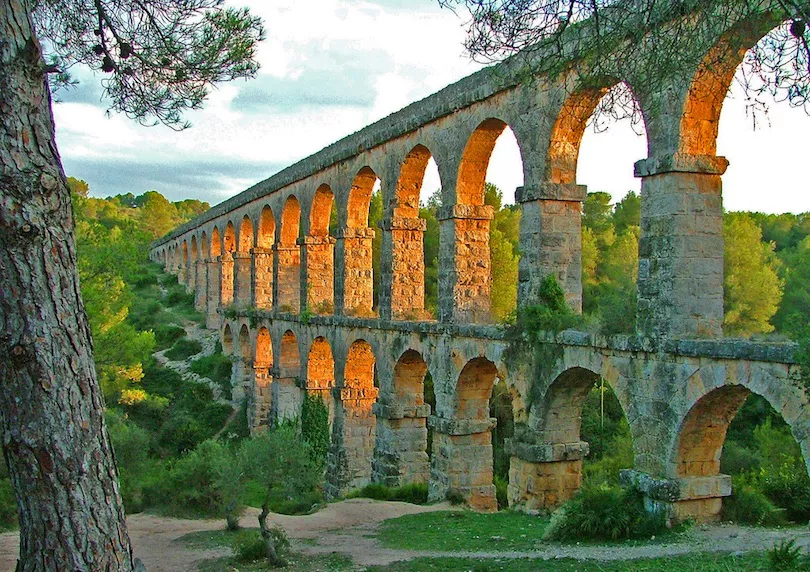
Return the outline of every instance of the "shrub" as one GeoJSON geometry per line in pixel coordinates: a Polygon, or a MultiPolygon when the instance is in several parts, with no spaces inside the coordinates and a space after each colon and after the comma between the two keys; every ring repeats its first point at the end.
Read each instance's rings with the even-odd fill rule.
{"type": "Polygon", "coordinates": [[[194,449],[197,445],[202,443],[206,438],[211,436],[209,430],[195,417],[187,413],[183,412],[170,415],[160,429],[158,440],[161,446],[176,453],[180,453],[194,449]]]}
{"type": "MultiPolygon", "coordinates": [[[[243,531],[236,536],[232,545],[232,549],[234,553],[234,561],[241,563],[249,563],[267,560],[268,558],[266,541],[255,529],[243,531]]],[[[276,555],[277,561],[270,565],[279,566],[284,566],[290,553],[290,543],[288,538],[284,531],[279,527],[272,527],[267,531],[275,545],[276,555]]]]}
{"type": "Polygon", "coordinates": [[[496,496],[498,508],[499,510],[503,510],[508,508],[508,496],[507,492],[508,482],[507,480],[499,476],[495,476],[493,479],[496,491],[496,496]]]}
{"type": "Polygon", "coordinates": [[[750,472],[760,466],[760,460],[758,456],[755,452],[735,441],[727,440],[723,446],[720,469],[723,474],[738,475],[750,472]]]}
{"type": "Polygon", "coordinates": [[[195,295],[192,293],[185,292],[184,286],[179,288],[175,288],[169,291],[166,297],[166,302],[168,306],[172,307],[184,305],[185,306],[193,306],[195,295]]]}
{"type": "Polygon", "coordinates": [[[167,273],[159,278],[159,282],[161,286],[168,288],[174,286],[178,284],[177,278],[173,275],[167,273]]]}
{"type": "Polygon", "coordinates": [[[795,539],[783,540],[774,545],[772,549],[768,551],[768,559],[771,569],[779,571],[786,570],[798,570],[800,565],[805,558],[802,557],[800,548],[795,545],[795,539]]]}
{"type": "Polygon", "coordinates": [[[202,346],[199,341],[185,338],[181,338],[173,345],[171,349],[167,351],[164,355],[171,360],[176,361],[184,360],[194,355],[199,354],[202,350],[202,346]]]}
{"type": "Polygon", "coordinates": [[[773,503],[786,510],[787,518],[792,521],[806,524],[810,518],[810,478],[803,463],[799,462],[785,463],[775,471],[768,472],[763,469],[760,478],[760,487],[762,491],[773,503]]]}
{"type": "Polygon", "coordinates": [[[377,500],[407,502],[414,504],[427,504],[428,487],[426,483],[413,483],[404,485],[400,487],[391,487],[378,483],[372,483],[349,494],[347,498],[369,498],[377,500]]]}
{"type": "Polygon", "coordinates": [[[329,412],[327,404],[319,395],[306,394],[302,405],[301,422],[301,435],[303,440],[309,444],[313,459],[319,467],[324,467],[327,451],[330,443],[329,424],[329,412]]]}
{"type": "Polygon", "coordinates": [[[590,485],[606,484],[611,485],[618,485],[619,479],[619,470],[633,466],[633,445],[629,425],[625,419],[617,424],[612,441],[604,444],[605,453],[597,461],[586,460],[583,466],[583,477],[585,482],[590,485]]]}
{"type": "Polygon", "coordinates": [[[155,348],[157,351],[171,347],[178,340],[186,335],[185,329],[179,326],[172,324],[167,325],[159,325],[154,328],[155,340],[155,348]]]}
{"type": "Polygon", "coordinates": [[[722,512],[723,520],[731,521],[742,524],[765,526],[773,526],[785,523],[784,511],[779,510],[770,502],[766,496],[747,483],[741,478],[737,477],[734,481],[731,495],[723,500],[722,512]]]}
{"type": "Polygon", "coordinates": [[[649,537],[666,529],[666,521],[664,513],[649,513],[645,510],[642,495],[636,490],[612,486],[584,486],[576,497],[566,503],[555,512],[543,537],[550,540],[572,541],[586,539],[601,540],[613,540],[649,537]]]}
{"type": "Polygon", "coordinates": [[[455,489],[449,489],[445,496],[446,500],[452,504],[450,505],[458,505],[465,504],[466,500],[463,494],[459,490],[455,489]]]}

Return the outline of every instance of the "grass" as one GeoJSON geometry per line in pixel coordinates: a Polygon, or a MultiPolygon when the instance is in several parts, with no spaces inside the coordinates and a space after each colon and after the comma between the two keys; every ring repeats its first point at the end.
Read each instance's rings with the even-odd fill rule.
{"type": "Polygon", "coordinates": [[[491,559],[469,558],[419,558],[404,562],[398,562],[385,566],[368,567],[368,572],[411,572],[436,571],[493,572],[499,571],[520,572],[568,571],[587,572],[650,572],[655,571],[678,572],[710,572],[763,571],[771,570],[766,554],[761,552],[737,556],[726,554],[705,553],[647,559],[611,561],[576,560],[569,558],[544,560],[540,559],[511,559],[495,558],[491,559]]]}
{"type": "Polygon", "coordinates": [[[377,537],[383,546],[392,548],[418,550],[457,551],[522,551],[533,550],[541,540],[544,531],[548,523],[548,519],[509,511],[487,514],[464,511],[441,511],[414,515],[408,515],[386,521],[381,524],[377,537]]]}

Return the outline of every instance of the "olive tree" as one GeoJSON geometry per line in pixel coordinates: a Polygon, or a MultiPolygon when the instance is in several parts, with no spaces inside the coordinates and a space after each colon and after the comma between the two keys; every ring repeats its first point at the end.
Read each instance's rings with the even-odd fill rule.
{"type": "Polygon", "coordinates": [[[54,137],[51,85],[70,83],[70,67],[80,62],[99,72],[111,108],[144,123],[160,122],[175,128],[185,127],[183,112],[201,105],[212,83],[254,75],[258,67],[254,57],[257,43],[264,36],[261,22],[246,11],[225,8],[221,0],[6,0],[0,4],[0,428],[4,453],[18,505],[20,526],[20,571],[47,570],[129,571],[134,563],[117,482],[117,471],[102,413],[103,403],[93,364],[93,345],[79,290],[70,195],[54,137]]]}

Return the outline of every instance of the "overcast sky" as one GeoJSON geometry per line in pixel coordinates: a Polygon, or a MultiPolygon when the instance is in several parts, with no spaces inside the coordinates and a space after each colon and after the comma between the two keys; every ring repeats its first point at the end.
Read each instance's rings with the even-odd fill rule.
{"type": "MultiPolygon", "coordinates": [[[[157,190],[172,200],[195,197],[216,204],[331,143],[481,68],[463,53],[464,20],[449,10],[440,9],[436,0],[228,0],[232,5],[246,5],[264,20],[268,35],[257,53],[262,66],[257,79],[225,83],[212,93],[204,109],[187,114],[194,127],[179,133],[164,127],[143,127],[121,115],[106,116],[99,83],[88,71],[76,70],[79,88],[58,94],[63,102],[54,106],[58,143],[67,175],[87,180],[95,197],[157,190]]],[[[754,210],[777,213],[810,211],[807,135],[810,119],[803,111],[780,104],[771,107],[768,124],[754,130],[740,97],[726,101],[721,119],[718,152],[732,163],[724,177],[724,206],[729,210],[754,210]]],[[[629,123],[618,123],[599,135],[588,129],[582,143],[577,181],[593,191],[606,190],[619,200],[629,189],[639,190],[640,182],[633,178],[633,162],[646,156],[646,141],[634,133],[629,123]]],[[[509,203],[514,199],[514,188],[522,183],[520,156],[511,133],[505,132],[495,148],[487,179],[502,188],[509,203]]],[[[439,186],[435,171],[425,178],[426,193],[439,186]]]]}

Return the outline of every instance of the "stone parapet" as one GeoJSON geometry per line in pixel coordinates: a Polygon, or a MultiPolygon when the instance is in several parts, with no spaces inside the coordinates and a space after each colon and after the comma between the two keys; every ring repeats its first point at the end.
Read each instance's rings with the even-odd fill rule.
{"type": "Polygon", "coordinates": [[[671,155],[649,157],[638,161],[634,164],[634,177],[645,177],[667,173],[676,172],[717,175],[724,174],[730,162],[725,157],[706,155],[691,155],[675,153],[671,155]]]}
{"type": "Polygon", "coordinates": [[[297,238],[296,243],[298,245],[315,245],[336,244],[336,240],[333,236],[325,235],[323,236],[306,236],[297,238]]]}
{"type": "Polygon", "coordinates": [[[426,220],[418,217],[396,217],[382,219],[379,223],[379,228],[385,231],[395,230],[426,231],[427,224],[426,220]]]}
{"type": "Polygon", "coordinates": [[[488,432],[492,429],[497,426],[497,418],[481,419],[449,419],[432,415],[428,417],[428,426],[440,433],[453,436],[470,435],[488,432]]]}
{"type": "Polygon", "coordinates": [[[516,188],[515,199],[517,203],[522,203],[539,200],[547,200],[568,201],[583,202],[587,195],[587,186],[583,185],[547,182],[531,186],[525,185],[516,188]]]}
{"type": "Polygon", "coordinates": [[[373,239],[376,234],[374,229],[369,227],[360,227],[358,228],[345,228],[337,230],[336,235],[337,239],[365,238],[369,239],[373,239]]]}

